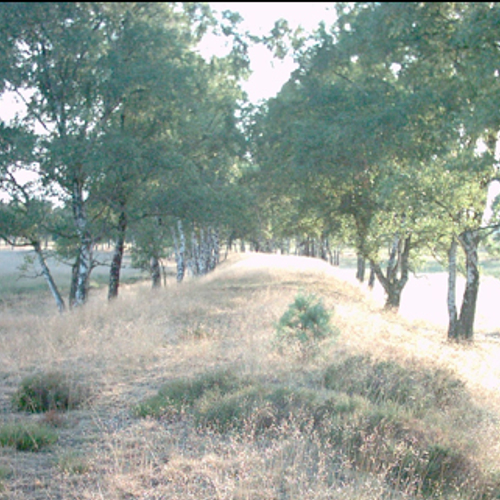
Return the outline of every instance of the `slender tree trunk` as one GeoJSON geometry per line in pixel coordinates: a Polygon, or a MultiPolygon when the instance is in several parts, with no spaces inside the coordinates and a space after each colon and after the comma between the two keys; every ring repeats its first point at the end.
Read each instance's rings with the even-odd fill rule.
{"type": "Polygon", "coordinates": [[[458,332],[457,339],[472,340],[474,333],[474,324],[479,286],[478,246],[480,240],[478,232],[473,230],[465,230],[458,238],[466,256],[466,284],[461,307],[458,323],[458,332]]]}
{"type": "Polygon", "coordinates": [[[175,228],[171,228],[174,243],[174,247],[176,260],[177,274],[176,278],[178,283],[182,282],[185,274],[185,270],[186,266],[185,261],[185,238],[181,220],[179,218],[177,221],[177,228],[179,232],[179,239],[177,239],[176,232],[175,228]]]}
{"type": "Polygon", "coordinates": [[[150,260],[150,270],[152,282],[152,288],[154,289],[158,288],[161,288],[161,270],[159,260],[157,256],[153,255],[150,260]]]}
{"type": "Polygon", "coordinates": [[[75,261],[72,266],[71,273],[71,283],[70,287],[69,300],[70,308],[74,307],[75,305],[76,287],[77,289],[78,272],[80,255],[78,253],[75,261]]]}
{"type": "Polygon", "coordinates": [[[127,216],[123,206],[118,221],[118,231],[110,271],[108,293],[108,300],[118,297],[118,292],[120,280],[120,275],[123,257],[125,242],[125,237],[127,225],[127,216]]]}
{"type": "Polygon", "coordinates": [[[212,244],[213,248],[212,255],[213,255],[212,260],[212,264],[211,269],[214,269],[220,262],[220,233],[219,229],[212,229],[212,244]]]}
{"type": "Polygon", "coordinates": [[[92,238],[88,227],[88,223],[82,189],[80,183],[74,180],[72,203],[73,213],[77,233],[79,237],[78,262],[78,266],[76,272],[76,276],[74,302],[74,306],[80,306],[84,304],[88,297],[88,285],[92,267],[93,254],[92,247],[92,238]]]}
{"type": "Polygon", "coordinates": [[[369,277],[368,286],[370,289],[373,289],[375,282],[376,275],[375,274],[374,268],[372,263],[370,263],[370,273],[369,277]]]}
{"type": "Polygon", "coordinates": [[[42,270],[43,275],[56,302],[56,304],[60,313],[64,312],[66,308],[64,301],[52,276],[50,270],[47,265],[39,241],[33,242],[33,246],[42,270]]]}
{"type": "Polygon", "coordinates": [[[366,269],[365,263],[365,259],[362,255],[358,254],[357,257],[357,268],[356,279],[361,283],[363,283],[365,278],[365,267],[366,269]]]}
{"type": "Polygon", "coordinates": [[[162,259],[160,259],[160,264],[161,274],[163,281],[163,285],[165,289],[167,286],[167,275],[166,268],[162,259]]]}
{"type": "Polygon", "coordinates": [[[448,286],[447,303],[449,320],[448,331],[448,338],[456,340],[458,337],[458,322],[456,302],[456,288],[457,266],[457,252],[458,244],[457,240],[453,237],[448,253],[448,286]]]}

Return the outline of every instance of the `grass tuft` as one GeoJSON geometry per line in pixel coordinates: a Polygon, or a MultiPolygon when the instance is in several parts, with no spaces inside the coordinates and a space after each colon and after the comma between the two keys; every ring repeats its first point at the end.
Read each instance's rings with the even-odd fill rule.
{"type": "Polygon", "coordinates": [[[140,403],[133,408],[133,413],[139,417],[148,417],[158,418],[164,416],[173,416],[178,415],[184,410],[193,406],[195,402],[201,398],[205,393],[210,392],[218,394],[224,394],[240,386],[243,382],[230,370],[226,369],[207,372],[194,379],[175,379],[163,385],[157,395],[151,397],[140,403]]]}
{"type": "Polygon", "coordinates": [[[32,423],[28,424],[18,423],[4,424],[0,429],[0,445],[12,447],[19,451],[29,451],[36,452],[57,442],[57,434],[51,429],[43,425],[32,423]]]}
{"type": "Polygon", "coordinates": [[[26,377],[22,381],[19,388],[14,395],[12,399],[13,405],[16,410],[34,413],[53,412],[57,410],[67,410],[79,407],[88,399],[88,391],[84,390],[82,386],[76,384],[71,381],[66,374],[58,372],[48,372],[26,377]]]}

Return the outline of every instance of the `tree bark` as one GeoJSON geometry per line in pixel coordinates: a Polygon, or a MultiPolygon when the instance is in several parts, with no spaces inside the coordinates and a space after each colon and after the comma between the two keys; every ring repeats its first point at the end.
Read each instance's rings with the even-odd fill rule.
{"type": "Polygon", "coordinates": [[[459,241],[466,255],[466,284],[461,307],[458,323],[458,331],[457,339],[466,340],[472,340],[474,333],[474,324],[479,286],[478,246],[480,239],[478,231],[471,230],[467,230],[459,235],[459,241]]]}
{"type": "Polygon", "coordinates": [[[369,277],[368,286],[370,289],[373,289],[375,282],[375,278],[376,278],[374,269],[372,264],[370,262],[370,273],[369,277]]]}
{"type": "Polygon", "coordinates": [[[448,253],[448,286],[447,303],[449,320],[448,329],[448,338],[456,340],[458,337],[458,323],[456,301],[456,288],[457,266],[457,252],[458,244],[457,240],[453,237],[448,253]]]}
{"type": "Polygon", "coordinates": [[[74,302],[74,306],[80,306],[84,304],[88,297],[88,286],[92,265],[93,256],[92,247],[92,238],[89,230],[87,217],[81,184],[76,179],[73,186],[72,207],[76,230],[80,240],[78,252],[78,266],[76,272],[74,302]]]}
{"type": "Polygon", "coordinates": [[[174,227],[171,228],[172,235],[174,243],[174,248],[176,260],[177,274],[176,278],[178,283],[182,282],[185,274],[185,238],[181,220],[179,218],[177,221],[177,228],[179,232],[179,241],[176,236],[176,231],[174,227]]]}
{"type": "Polygon", "coordinates": [[[71,273],[71,283],[70,287],[69,300],[70,308],[74,307],[75,305],[75,300],[77,284],[78,274],[79,263],[80,255],[78,254],[72,266],[71,273]]]}
{"type": "Polygon", "coordinates": [[[118,296],[118,292],[120,280],[120,275],[123,257],[125,242],[125,237],[127,225],[127,216],[122,206],[118,222],[118,231],[110,271],[108,293],[108,300],[112,300],[118,296]]]}
{"type": "Polygon", "coordinates": [[[357,267],[356,278],[360,283],[364,283],[365,273],[365,259],[362,255],[358,254],[357,257],[357,267]]]}
{"type": "Polygon", "coordinates": [[[152,256],[150,260],[150,268],[152,283],[152,289],[161,288],[161,270],[159,260],[157,256],[152,256]]]}
{"type": "Polygon", "coordinates": [[[41,267],[42,273],[56,302],[59,312],[62,313],[66,310],[66,306],[62,297],[47,265],[39,242],[37,241],[32,243],[40,265],[41,267]]]}
{"type": "Polygon", "coordinates": [[[390,251],[390,257],[387,268],[387,276],[385,276],[379,264],[372,261],[370,263],[376,276],[382,285],[386,294],[386,302],[384,308],[388,310],[393,310],[397,311],[399,309],[402,291],[408,280],[409,276],[409,254],[410,250],[411,236],[406,237],[403,241],[400,237],[396,236],[390,251]]]}

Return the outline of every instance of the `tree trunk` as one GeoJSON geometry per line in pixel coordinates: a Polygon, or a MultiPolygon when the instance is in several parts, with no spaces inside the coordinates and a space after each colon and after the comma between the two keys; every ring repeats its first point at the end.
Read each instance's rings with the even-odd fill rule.
{"type": "Polygon", "coordinates": [[[71,283],[70,287],[69,300],[70,308],[74,307],[75,305],[75,300],[77,284],[78,274],[79,263],[80,255],[78,254],[73,265],[72,264],[71,275],[71,283]]]}
{"type": "Polygon", "coordinates": [[[125,237],[127,225],[127,216],[122,207],[118,222],[118,233],[116,239],[115,248],[110,269],[108,293],[108,300],[118,297],[118,292],[120,280],[120,275],[123,257],[125,242],[125,237]]]}
{"type": "Polygon", "coordinates": [[[456,292],[457,260],[456,262],[458,243],[454,237],[451,243],[448,254],[448,286],[447,303],[449,319],[448,332],[448,339],[452,339],[456,340],[458,337],[458,323],[456,301],[456,292]]]}
{"type": "Polygon", "coordinates": [[[360,283],[364,283],[365,273],[365,259],[362,255],[358,254],[357,257],[357,267],[356,278],[360,283]]]}
{"type": "Polygon", "coordinates": [[[373,289],[375,282],[375,273],[373,265],[370,262],[370,272],[368,284],[369,289],[373,289]]]}
{"type": "Polygon", "coordinates": [[[408,280],[409,276],[409,254],[410,250],[411,236],[407,236],[403,241],[400,237],[395,237],[390,253],[390,257],[387,269],[387,276],[385,276],[379,264],[372,261],[370,263],[376,276],[382,285],[386,294],[386,302],[384,308],[388,310],[393,310],[397,311],[399,309],[402,291],[408,280]]]}
{"type": "Polygon", "coordinates": [[[161,270],[159,261],[158,257],[155,255],[151,257],[150,262],[150,270],[152,282],[152,289],[161,288],[161,270]]]}
{"type": "Polygon", "coordinates": [[[219,229],[213,229],[211,230],[212,236],[212,259],[211,270],[215,269],[215,268],[220,262],[220,234],[219,229]]]}
{"type": "Polygon", "coordinates": [[[465,230],[458,238],[466,256],[466,284],[461,307],[458,323],[457,339],[472,340],[474,333],[474,323],[479,285],[478,247],[480,239],[478,231],[470,230],[465,230]]]}
{"type": "Polygon", "coordinates": [[[61,296],[59,292],[58,288],[51,274],[50,270],[47,266],[39,241],[33,242],[33,246],[42,270],[43,275],[56,302],[59,312],[62,313],[65,311],[66,307],[64,301],[61,296]]]}
{"type": "Polygon", "coordinates": [[[178,283],[182,282],[185,274],[185,238],[181,220],[179,218],[177,221],[177,228],[179,232],[179,240],[177,239],[176,234],[175,228],[171,228],[174,243],[174,247],[176,262],[177,272],[177,276],[176,278],[178,283]]]}
{"type": "Polygon", "coordinates": [[[92,249],[92,238],[88,227],[88,223],[82,189],[80,183],[75,180],[73,189],[72,204],[75,226],[79,237],[78,262],[78,266],[76,272],[74,302],[73,306],[80,306],[84,304],[88,297],[88,285],[92,267],[93,254],[92,249]]]}

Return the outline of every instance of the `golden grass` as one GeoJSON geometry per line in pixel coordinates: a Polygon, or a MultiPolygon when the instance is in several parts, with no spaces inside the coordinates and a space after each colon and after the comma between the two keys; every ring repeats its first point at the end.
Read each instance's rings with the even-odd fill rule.
{"type": "MultiPolygon", "coordinates": [[[[49,298],[43,311],[28,306],[4,307],[0,316],[0,422],[23,420],[41,421],[48,416],[12,414],[10,399],[24,376],[41,371],[63,371],[88,385],[92,392],[91,406],[65,413],[58,422],[59,443],[43,453],[31,454],[0,447],[0,469],[9,471],[1,482],[0,498],[13,499],[210,499],[397,499],[412,498],[408,492],[392,493],[382,479],[375,475],[354,473],[311,435],[301,433],[290,423],[282,431],[282,439],[271,441],[251,435],[222,435],[195,427],[188,415],[175,421],[132,418],[131,406],[156,393],[162,384],[177,377],[190,377],[215,367],[231,367],[239,373],[292,384],[297,378],[312,377],[341,353],[368,353],[377,359],[394,359],[402,363],[416,360],[424,365],[445,367],[454,371],[465,382],[479,404],[500,417],[500,343],[492,336],[479,335],[474,345],[453,345],[446,342],[445,331],[380,311],[379,306],[362,289],[336,277],[334,269],[317,259],[270,255],[231,255],[213,274],[154,292],[145,283],[122,288],[122,295],[112,304],[105,303],[105,291],[95,291],[86,307],[61,316],[56,314],[49,298]],[[307,363],[281,358],[271,349],[274,326],[300,289],[321,296],[327,308],[335,310],[333,321],[342,332],[335,345],[326,345],[322,356],[307,363]]],[[[496,427],[478,422],[475,438],[479,450],[476,459],[486,468],[500,463],[499,435],[496,427]]]]}

